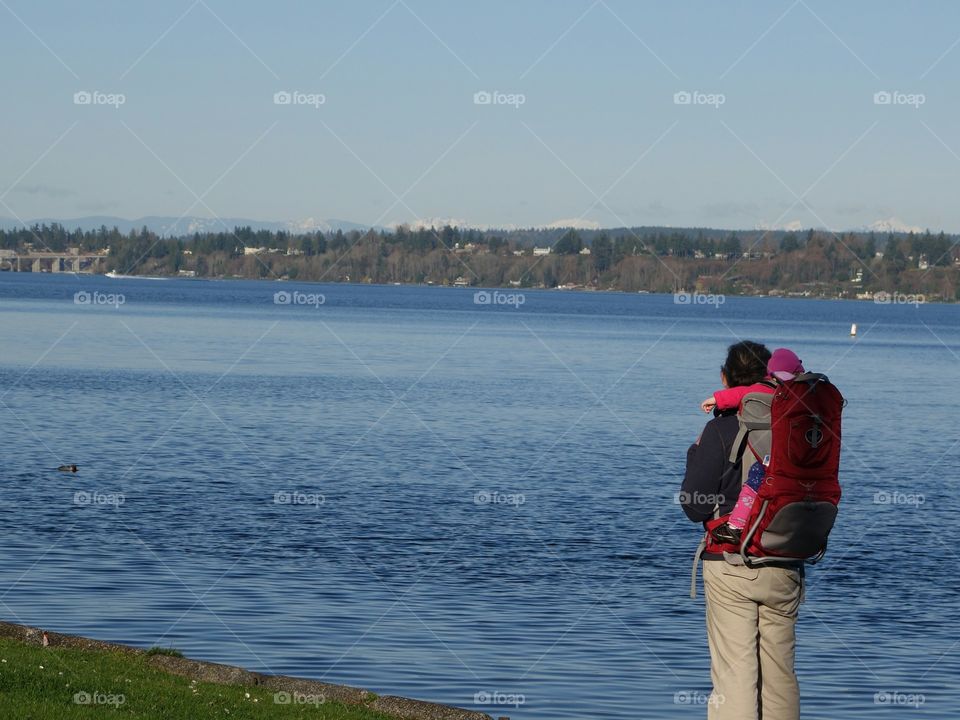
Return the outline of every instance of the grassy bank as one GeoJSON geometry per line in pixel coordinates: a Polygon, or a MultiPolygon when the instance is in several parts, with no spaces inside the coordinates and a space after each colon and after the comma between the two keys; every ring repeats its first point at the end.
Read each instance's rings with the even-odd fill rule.
{"type": "Polygon", "coordinates": [[[58,720],[65,718],[120,717],[172,720],[204,720],[208,718],[269,719],[390,720],[388,716],[361,708],[343,706],[319,696],[275,691],[259,688],[196,682],[152,667],[150,656],[111,651],[38,646],[0,637],[0,703],[2,716],[33,720],[58,720]]]}

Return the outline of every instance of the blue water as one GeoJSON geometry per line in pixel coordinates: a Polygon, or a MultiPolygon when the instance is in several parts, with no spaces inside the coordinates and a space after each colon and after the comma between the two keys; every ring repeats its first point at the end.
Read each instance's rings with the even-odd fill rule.
{"type": "Polygon", "coordinates": [[[809,368],[826,371],[850,401],[844,417],[843,502],[827,559],[811,572],[798,632],[804,718],[955,718],[960,674],[957,529],[960,307],[731,297],[721,307],[676,305],[671,296],[526,291],[522,307],[474,305],[473,290],[233,281],[156,281],[3,273],[0,277],[0,413],[3,417],[4,540],[0,554],[0,616],[11,621],[132,644],[174,646],[190,656],[354,685],[526,719],[701,717],[709,680],[702,598],[688,599],[688,564],[699,533],[674,502],[687,446],[705,422],[697,404],[715,388],[726,345],[746,337],[795,348],[809,368]],[[276,305],[275,291],[323,293],[323,305],[276,305]],[[114,305],[75,304],[77,292],[115,294],[114,305]],[[486,692],[519,705],[477,704],[475,695],[486,692]],[[75,477],[54,471],[63,462],[81,466],[75,477]]]}

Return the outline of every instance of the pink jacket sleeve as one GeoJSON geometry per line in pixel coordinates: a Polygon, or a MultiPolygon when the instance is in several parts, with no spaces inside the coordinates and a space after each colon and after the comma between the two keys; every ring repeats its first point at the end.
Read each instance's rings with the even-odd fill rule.
{"type": "Polygon", "coordinates": [[[774,389],[767,385],[758,383],[750,386],[738,386],[726,389],[715,391],[714,396],[718,410],[724,410],[739,407],[745,395],[756,392],[774,393],[774,389]]]}
{"type": "Polygon", "coordinates": [[[716,402],[717,409],[721,410],[725,410],[733,408],[738,408],[744,396],[752,391],[750,386],[737,386],[730,388],[716,391],[713,395],[716,402]]]}

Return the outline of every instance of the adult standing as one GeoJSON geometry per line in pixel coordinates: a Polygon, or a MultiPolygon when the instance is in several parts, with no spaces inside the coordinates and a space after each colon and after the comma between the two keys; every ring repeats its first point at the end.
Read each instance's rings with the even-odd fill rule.
{"type": "MultiPolygon", "coordinates": [[[[794,668],[795,628],[802,591],[802,574],[795,565],[751,567],[728,563],[721,555],[703,554],[703,578],[706,601],[706,621],[713,689],[708,706],[708,720],[800,720],[799,688],[794,668]]],[[[739,425],[735,410],[716,412],[697,440],[688,450],[686,469],[680,495],[685,513],[693,521],[701,523],[733,509],[741,487],[740,467],[728,461],[739,425]]],[[[730,346],[721,371],[721,381],[725,387],[755,384],[766,376],[770,351],[763,345],[748,340],[730,346]]]]}

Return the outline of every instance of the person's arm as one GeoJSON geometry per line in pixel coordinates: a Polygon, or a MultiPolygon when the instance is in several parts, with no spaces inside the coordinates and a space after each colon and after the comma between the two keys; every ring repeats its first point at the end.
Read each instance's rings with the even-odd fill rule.
{"type": "Polygon", "coordinates": [[[738,409],[743,397],[751,391],[750,387],[744,386],[738,386],[716,391],[713,396],[715,400],[716,408],[721,411],[731,409],[738,409]]]}
{"type": "Polygon", "coordinates": [[[687,452],[686,472],[681,487],[680,502],[687,517],[693,522],[704,522],[712,517],[720,488],[721,479],[727,466],[728,449],[724,447],[716,421],[709,421],[697,443],[692,444],[687,452]]]}

